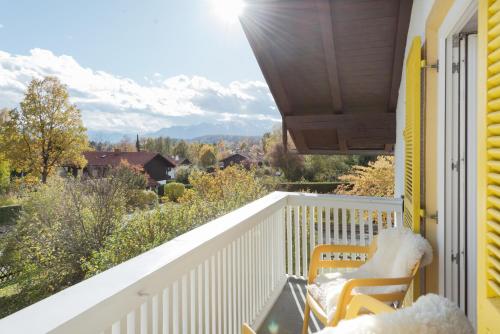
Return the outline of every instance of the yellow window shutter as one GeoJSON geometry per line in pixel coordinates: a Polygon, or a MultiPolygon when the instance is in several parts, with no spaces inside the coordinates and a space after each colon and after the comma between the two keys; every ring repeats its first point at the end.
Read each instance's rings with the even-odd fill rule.
{"type": "MultiPolygon", "coordinates": [[[[420,232],[420,140],[421,136],[420,127],[421,95],[421,37],[414,37],[412,44],[406,60],[406,90],[405,123],[404,135],[405,149],[404,197],[404,225],[411,228],[416,232],[420,232]]],[[[417,274],[413,283],[410,287],[407,296],[403,302],[405,306],[409,306],[419,295],[419,278],[417,274]]]]}
{"type": "Polygon", "coordinates": [[[477,299],[478,333],[500,332],[500,184],[500,1],[482,0],[479,3],[478,16],[478,106],[478,168],[477,211],[478,248],[477,252],[478,262],[477,299]]]}
{"type": "Polygon", "coordinates": [[[406,66],[406,94],[404,142],[405,142],[405,168],[404,191],[404,225],[413,229],[414,231],[419,232],[420,228],[420,135],[421,137],[420,126],[421,94],[421,41],[420,37],[414,37],[407,59],[406,66]]]}

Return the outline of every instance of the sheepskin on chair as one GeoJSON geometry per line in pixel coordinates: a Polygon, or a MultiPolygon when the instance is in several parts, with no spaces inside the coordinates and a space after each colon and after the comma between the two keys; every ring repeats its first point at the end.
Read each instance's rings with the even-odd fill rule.
{"type": "MultiPolygon", "coordinates": [[[[424,266],[432,262],[432,249],[427,240],[420,235],[414,233],[411,229],[400,227],[380,230],[377,240],[377,249],[371,259],[355,270],[348,272],[338,272],[321,274],[316,279],[314,283],[307,286],[308,290],[312,296],[323,308],[326,312],[329,322],[333,318],[335,311],[339,295],[344,285],[349,279],[358,278],[392,278],[409,277],[417,261],[421,260],[420,266],[424,266]]],[[[371,287],[355,288],[354,293],[374,294],[404,291],[405,286],[385,286],[383,287],[371,287]]]]}
{"type": "Polygon", "coordinates": [[[384,313],[376,315],[363,315],[350,320],[343,320],[335,327],[326,328],[316,334],[395,334],[399,333],[410,334],[418,334],[422,333],[431,334],[469,334],[474,332],[473,328],[463,312],[454,304],[450,301],[440,296],[433,294],[428,294],[419,298],[412,306],[395,311],[391,313],[384,313]]]}

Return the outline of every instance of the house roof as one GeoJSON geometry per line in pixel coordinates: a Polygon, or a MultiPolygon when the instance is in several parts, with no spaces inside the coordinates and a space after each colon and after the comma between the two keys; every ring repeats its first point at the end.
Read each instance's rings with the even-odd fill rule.
{"type": "Polygon", "coordinates": [[[375,153],[392,151],[396,140],[396,107],[404,57],[404,51],[412,4],[412,0],[378,0],[364,1],[342,0],[247,0],[247,5],[240,19],[242,26],[288,130],[299,153],[375,153]]]}
{"type": "Polygon", "coordinates": [[[162,155],[158,153],[152,152],[121,152],[117,151],[109,152],[103,152],[93,151],[91,152],[84,152],[83,154],[87,161],[89,166],[118,166],[122,160],[126,160],[129,164],[139,166],[143,166],[153,159],[158,156],[167,162],[171,167],[175,167],[177,165],[171,159],[162,155]]]}
{"type": "Polygon", "coordinates": [[[238,153],[234,153],[236,154],[232,154],[221,160],[221,162],[229,162],[235,160],[236,158],[240,158],[242,160],[250,160],[250,158],[245,155],[238,153]]]}

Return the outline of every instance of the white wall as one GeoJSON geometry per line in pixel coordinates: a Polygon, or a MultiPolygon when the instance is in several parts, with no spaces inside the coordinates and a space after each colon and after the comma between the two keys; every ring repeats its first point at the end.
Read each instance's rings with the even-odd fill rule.
{"type": "MultiPolygon", "coordinates": [[[[404,64],[402,71],[402,75],[396,112],[396,131],[395,160],[395,197],[401,197],[404,193],[404,143],[403,132],[405,124],[405,66],[404,64]]],[[[406,64],[406,57],[414,37],[421,36],[423,43],[425,40],[425,26],[426,20],[434,3],[434,0],[414,0],[411,16],[405,52],[405,62],[406,64]]]]}

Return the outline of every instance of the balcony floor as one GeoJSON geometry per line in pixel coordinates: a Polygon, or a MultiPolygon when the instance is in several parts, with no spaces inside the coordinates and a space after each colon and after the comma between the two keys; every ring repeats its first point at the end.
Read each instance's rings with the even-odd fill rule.
{"type": "MultiPolygon", "coordinates": [[[[284,334],[296,334],[301,333],[303,318],[303,314],[305,298],[305,292],[306,280],[294,278],[289,278],[284,288],[279,297],[273,306],[260,327],[257,332],[260,334],[273,334],[277,333],[284,334]]],[[[314,333],[323,328],[322,324],[311,314],[311,318],[309,326],[310,332],[314,333]]]]}

